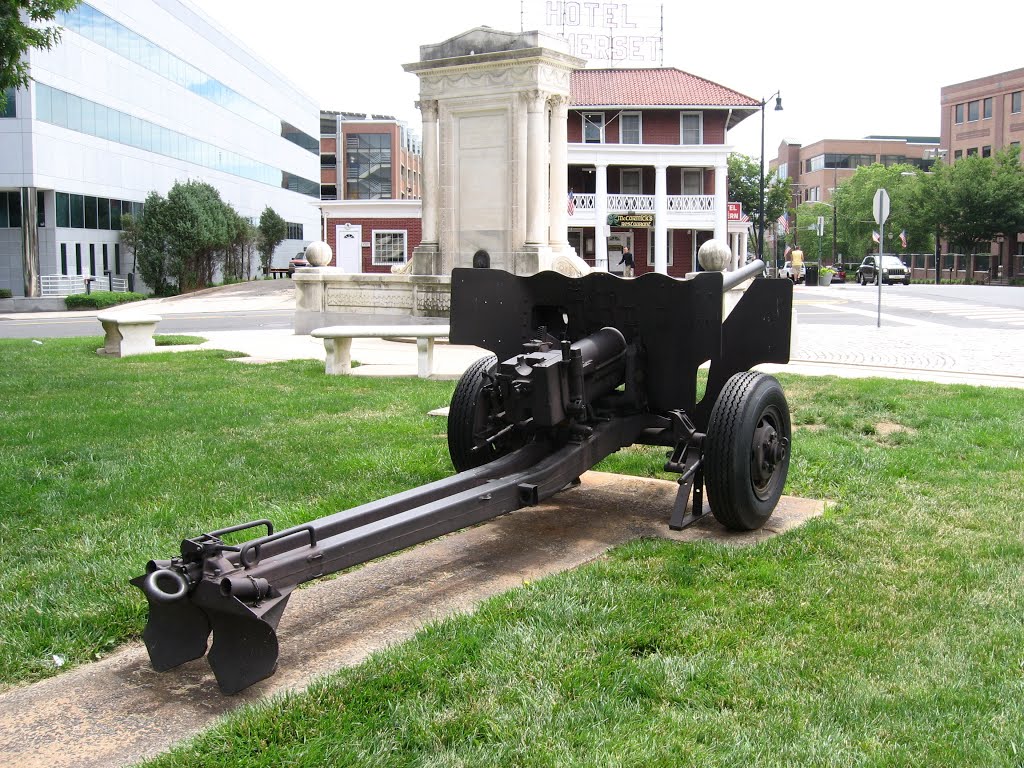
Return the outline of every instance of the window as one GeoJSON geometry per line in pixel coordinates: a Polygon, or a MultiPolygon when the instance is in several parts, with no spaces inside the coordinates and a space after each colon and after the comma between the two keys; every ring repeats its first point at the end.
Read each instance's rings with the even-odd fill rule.
{"type": "Polygon", "coordinates": [[[955,123],[960,124],[964,122],[964,104],[959,104],[955,106],[955,123]]]}
{"type": "MultiPolygon", "coordinates": [[[[391,174],[392,163],[391,154],[391,135],[387,133],[349,133],[346,137],[345,199],[390,199],[392,195],[391,174]]],[[[316,184],[316,197],[320,194],[319,184],[316,184]]]]}
{"type": "Polygon", "coordinates": [[[37,192],[37,227],[46,227],[45,210],[45,198],[44,194],[41,190],[37,192]]]}
{"type": "Polygon", "coordinates": [[[981,157],[986,158],[991,157],[992,153],[992,146],[983,146],[981,150],[981,157]]]}
{"type": "Polygon", "coordinates": [[[102,255],[103,269],[104,273],[109,272],[108,244],[104,243],[102,246],[102,255]]]}
{"type": "Polygon", "coordinates": [[[109,199],[103,198],[97,198],[98,222],[98,228],[104,230],[110,230],[110,203],[109,199]]]}
{"type": "Polygon", "coordinates": [[[299,223],[287,222],[287,232],[286,239],[297,240],[303,240],[303,224],[299,223]]]}
{"type": "Polygon", "coordinates": [[[85,224],[84,199],[83,195],[70,195],[71,223],[71,228],[84,228],[85,224]]]}
{"type": "Polygon", "coordinates": [[[620,117],[620,143],[625,144],[642,144],[641,121],[641,115],[637,112],[632,113],[622,113],[620,117]]]}
{"type": "Polygon", "coordinates": [[[110,229],[116,231],[121,231],[121,201],[117,200],[109,200],[109,207],[110,229]]]}
{"type": "Polygon", "coordinates": [[[621,194],[642,194],[642,173],[640,169],[621,169],[620,174],[620,190],[621,194]]]}
{"type": "Polygon", "coordinates": [[[1016,114],[1022,112],[1022,94],[1023,92],[1019,91],[1011,94],[1011,113],[1016,114]]]}
{"type": "Polygon", "coordinates": [[[881,164],[886,167],[888,167],[897,164],[903,164],[907,163],[907,159],[905,155],[881,155],[881,164]]]}
{"type": "Polygon", "coordinates": [[[16,92],[15,88],[12,87],[5,89],[4,93],[6,100],[3,111],[0,111],[0,118],[12,118],[17,117],[15,100],[16,92]]]}
{"type": "Polygon", "coordinates": [[[374,230],[372,242],[372,264],[378,266],[387,266],[406,263],[407,259],[406,247],[407,233],[403,230],[390,231],[386,230],[374,230]]]}
{"type": "Polygon", "coordinates": [[[983,116],[986,120],[993,116],[993,99],[990,97],[983,99],[983,116]]]}
{"type": "Polygon", "coordinates": [[[967,108],[968,118],[968,122],[976,121],[979,120],[979,102],[975,100],[968,103],[967,108]]]}
{"type": "Polygon", "coordinates": [[[777,174],[777,178],[780,180],[784,180],[788,178],[788,163],[781,163],[776,170],[777,174]]]}
{"type": "Polygon", "coordinates": [[[89,253],[90,275],[95,276],[97,275],[96,265],[96,261],[95,244],[89,244],[89,253]]]}
{"type": "Polygon", "coordinates": [[[114,270],[115,274],[121,274],[121,263],[120,248],[120,244],[116,243],[114,245],[114,270]]]}
{"type": "Polygon", "coordinates": [[[963,151],[959,149],[958,149],[954,151],[954,160],[958,160],[962,158],[963,156],[963,151]]]}
{"type": "Polygon", "coordinates": [[[90,196],[84,196],[85,220],[85,227],[88,229],[97,229],[97,198],[90,196]]]}
{"type": "Polygon", "coordinates": [[[966,154],[969,158],[969,156],[974,156],[978,155],[978,149],[976,146],[975,148],[971,148],[967,149],[966,154]]]}
{"type": "Polygon", "coordinates": [[[56,227],[70,227],[70,194],[58,192],[55,195],[55,205],[56,227]]]}
{"type": "Polygon", "coordinates": [[[0,228],[21,228],[21,203],[20,192],[16,191],[0,192],[0,228]]]}
{"type": "Polygon", "coordinates": [[[681,113],[681,144],[686,145],[697,145],[702,144],[702,113],[681,113]]]}
{"type": "Polygon", "coordinates": [[[61,265],[61,275],[68,275],[67,247],[67,243],[60,243],[61,265]]]}
{"type": "Polygon", "coordinates": [[[584,143],[604,143],[604,119],[605,117],[603,113],[583,113],[583,135],[584,143]]]}
{"type": "Polygon", "coordinates": [[[684,170],[682,172],[682,194],[687,195],[699,195],[703,193],[703,172],[699,170],[684,170]]]}
{"type": "Polygon", "coordinates": [[[75,274],[78,275],[82,274],[82,248],[80,243],[75,243],[76,263],[76,269],[75,274]]]}

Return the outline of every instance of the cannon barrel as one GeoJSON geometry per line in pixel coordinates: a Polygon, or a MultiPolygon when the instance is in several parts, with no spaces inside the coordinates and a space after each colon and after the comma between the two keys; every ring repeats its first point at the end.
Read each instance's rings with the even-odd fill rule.
{"type": "Polygon", "coordinates": [[[762,259],[757,259],[737,270],[723,274],[723,292],[728,290],[745,281],[762,273],[765,267],[765,263],[762,259]]]}

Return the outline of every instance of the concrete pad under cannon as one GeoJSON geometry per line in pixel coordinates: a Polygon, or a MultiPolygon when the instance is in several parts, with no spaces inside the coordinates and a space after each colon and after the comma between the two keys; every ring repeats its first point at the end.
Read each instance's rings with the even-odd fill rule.
{"type": "MultiPolygon", "coordinates": [[[[133,645],[102,660],[37,684],[0,693],[0,764],[46,768],[130,765],[161,752],[214,723],[219,716],[274,693],[303,688],[315,677],[360,662],[374,651],[409,638],[425,623],[459,612],[469,612],[484,599],[517,586],[594,560],[612,547],[640,537],[661,537],[685,542],[706,541],[742,546],[756,543],[793,528],[824,512],[825,502],[784,496],[766,528],[747,534],[728,533],[710,517],[681,532],[668,531],[667,523],[678,486],[674,482],[587,472],[580,487],[563,492],[546,503],[431,542],[294,593],[279,627],[281,653],[277,674],[232,697],[221,695],[204,658],[165,673],[153,672],[143,646],[133,645]]],[[[160,553],[138,553],[141,558],[160,553]]]]}

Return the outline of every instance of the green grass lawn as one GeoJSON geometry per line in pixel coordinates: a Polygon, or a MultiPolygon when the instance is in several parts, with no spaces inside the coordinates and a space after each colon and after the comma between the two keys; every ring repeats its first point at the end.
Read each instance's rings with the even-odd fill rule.
{"type": "MultiPolygon", "coordinates": [[[[788,493],[834,500],[825,517],[747,550],[659,541],[637,541],[588,566],[489,599],[474,615],[439,621],[413,639],[297,693],[246,709],[193,742],[153,762],[157,766],[508,766],[512,765],[643,766],[1021,766],[1024,752],[1024,392],[889,381],[781,377],[797,424],[788,493]]],[[[319,362],[256,366],[226,363],[221,353],[179,353],[112,361],[95,357],[96,339],[0,343],[0,544],[5,562],[0,573],[0,680],[9,685],[54,673],[53,654],[81,663],[142,631],[146,602],[124,583],[151,557],[173,553],[182,536],[266,515],[282,527],[449,474],[443,423],[423,414],[448,400],[453,383],[325,377],[319,362]]],[[[601,470],[657,475],[664,457],[656,449],[629,449],[603,462],[601,470]]]]}

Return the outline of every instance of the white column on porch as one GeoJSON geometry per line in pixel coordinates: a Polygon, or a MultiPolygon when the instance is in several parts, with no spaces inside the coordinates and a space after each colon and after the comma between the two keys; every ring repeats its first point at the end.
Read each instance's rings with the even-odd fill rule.
{"type": "Polygon", "coordinates": [[[438,195],[439,191],[438,164],[438,102],[434,100],[422,100],[417,103],[421,111],[423,132],[422,151],[422,179],[421,188],[422,234],[421,243],[438,243],[438,195]]]}
{"type": "Polygon", "coordinates": [[[605,234],[607,227],[607,165],[595,164],[595,217],[596,221],[594,237],[595,251],[595,270],[608,271],[607,240],[605,234]]]}
{"type": "Polygon", "coordinates": [[[727,210],[728,194],[727,169],[726,165],[715,166],[714,173],[715,197],[714,228],[714,238],[721,242],[725,242],[727,238],[728,226],[727,210]]]}
{"type": "Polygon", "coordinates": [[[567,123],[569,98],[565,96],[553,96],[549,101],[551,106],[550,123],[549,215],[549,243],[553,251],[566,252],[569,248],[567,235],[568,217],[567,207],[568,199],[567,123]]]}
{"type": "Polygon", "coordinates": [[[541,245],[546,243],[547,218],[545,214],[548,207],[547,193],[548,189],[547,176],[548,151],[546,130],[547,94],[537,89],[523,93],[527,106],[527,202],[526,243],[530,245],[541,245]]]}
{"type": "Polygon", "coordinates": [[[748,251],[748,231],[745,230],[739,234],[739,266],[743,266],[746,262],[746,258],[748,251]]]}
{"type": "Polygon", "coordinates": [[[654,270],[659,273],[667,274],[667,180],[666,165],[655,165],[655,216],[654,239],[654,270]]]}

